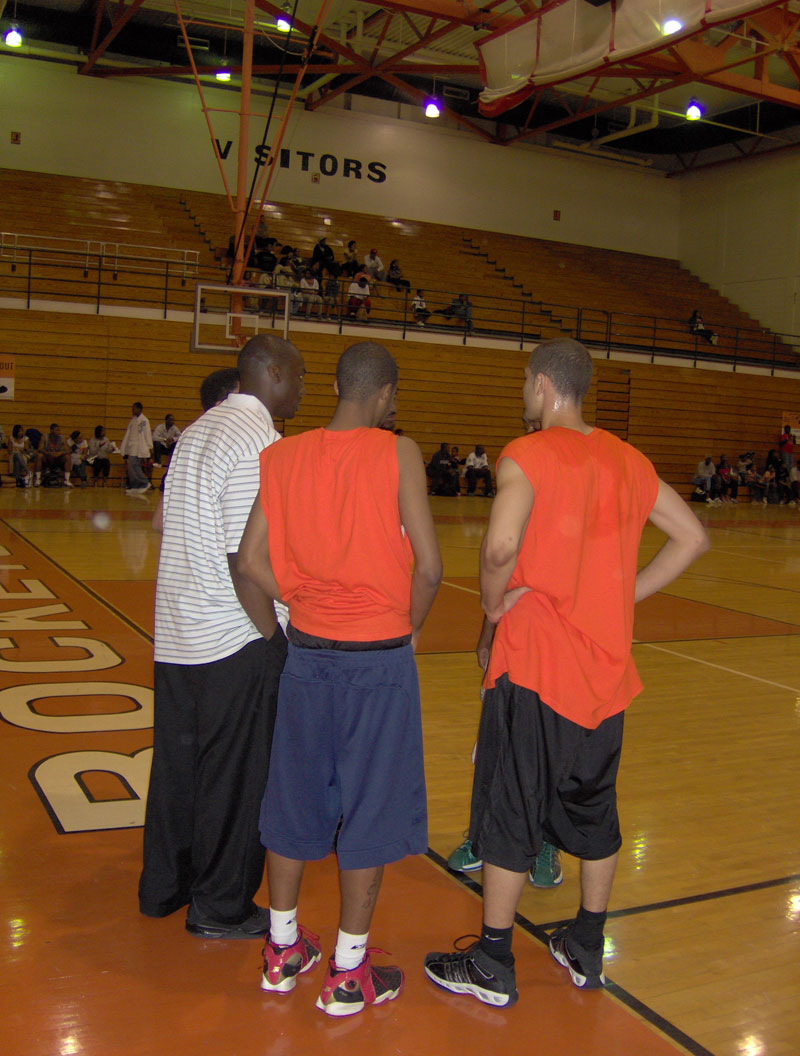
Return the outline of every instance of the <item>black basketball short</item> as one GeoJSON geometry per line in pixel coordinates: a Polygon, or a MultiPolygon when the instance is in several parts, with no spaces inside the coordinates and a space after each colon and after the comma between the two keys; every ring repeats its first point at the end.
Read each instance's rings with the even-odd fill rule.
{"type": "Polygon", "coordinates": [[[476,858],[518,873],[529,870],[544,840],[582,860],[598,860],[611,856],[621,847],[615,785],[622,744],[624,711],[609,718],[593,731],[584,728],[553,711],[532,691],[512,684],[504,674],[485,695],[479,731],[471,809],[470,836],[476,858]]]}

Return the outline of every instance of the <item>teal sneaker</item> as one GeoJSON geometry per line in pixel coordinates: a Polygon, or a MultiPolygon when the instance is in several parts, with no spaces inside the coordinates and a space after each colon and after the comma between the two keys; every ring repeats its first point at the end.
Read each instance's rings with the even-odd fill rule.
{"type": "Polygon", "coordinates": [[[447,861],[447,867],[453,871],[460,871],[466,873],[478,870],[482,867],[482,860],[475,858],[472,852],[471,840],[467,837],[462,844],[457,847],[450,855],[447,861]]]}
{"type": "Polygon", "coordinates": [[[560,861],[559,851],[551,844],[544,842],[533,867],[529,871],[529,881],[536,888],[550,888],[560,885],[564,879],[560,861]]]}

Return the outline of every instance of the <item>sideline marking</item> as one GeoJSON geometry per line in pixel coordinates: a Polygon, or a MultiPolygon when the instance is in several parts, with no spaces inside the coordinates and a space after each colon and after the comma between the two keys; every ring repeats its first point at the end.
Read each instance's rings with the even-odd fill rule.
{"type": "MultiPolygon", "coordinates": [[[[716,1055],[649,1006],[607,977],[605,992],[653,1027],[671,1041],[681,1046],[694,1056],[714,1056],[716,1055]]],[[[454,872],[448,868],[445,859],[429,847],[426,856],[457,882],[482,898],[483,894],[483,886],[466,874],[454,872]]],[[[555,925],[538,925],[516,912],[515,922],[533,937],[549,949],[549,935],[545,928],[553,928],[555,925]]]]}
{"type": "MultiPolygon", "coordinates": [[[[650,643],[633,641],[634,643],[652,649],[705,665],[715,669],[757,681],[774,687],[783,689],[796,694],[800,694],[800,689],[757,676],[735,669],[714,663],[658,645],[650,643]]],[[[760,638],[764,636],[755,636],[760,638]]]]}
{"type": "Polygon", "coordinates": [[[442,585],[473,594],[474,595],[480,596],[480,591],[473,588],[469,588],[465,586],[449,582],[449,581],[442,580],[442,585]]]}

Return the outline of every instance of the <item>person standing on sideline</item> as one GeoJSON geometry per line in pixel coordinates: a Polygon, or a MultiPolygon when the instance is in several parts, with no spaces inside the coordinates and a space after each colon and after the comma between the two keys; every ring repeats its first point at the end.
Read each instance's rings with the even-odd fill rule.
{"type": "Polygon", "coordinates": [[[121,444],[119,450],[126,462],[129,487],[125,494],[137,494],[149,491],[151,486],[142,467],[142,461],[150,457],[153,445],[149,420],[144,416],[142,404],[137,401],[132,406],[132,416],[121,444]]]}
{"type": "Polygon", "coordinates": [[[139,908],[146,916],[163,917],[188,904],[186,930],[208,939],[243,939],[263,936],[269,915],[252,901],[263,879],[264,855],[258,832],[259,808],[266,781],[278,683],[286,655],[286,641],[271,600],[239,574],[238,547],[258,486],[259,452],[279,439],[272,417],[293,418],[303,394],[304,359],[291,343],[275,336],[257,336],[248,341],[238,356],[239,388],[185,429],[175,448],[165,490],[163,535],[156,587],[154,670],[154,750],[145,818],[143,868],[139,885],[139,908]]]}
{"type": "Polygon", "coordinates": [[[787,423],[778,439],[778,447],[781,459],[787,470],[791,470],[794,460],[794,438],[791,427],[787,423]]]}
{"type": "Polygon", "coordinates": [[[475,855],[483,860],[483,925],[478,942],[464,952],[427,954],[426,975],[444,989],[497,1006],[509,1006],[518,999],[511,942],[515,912],[527,875],[544,839],[581,860],[581,904],[576,918],[550,935],[551,956],[568,970],[576,987],[603,987],[603,929],[620,843],[615,788],[625,709],[642,687],[631,656],[634,604],[663,588],[709,548],[706,532],[678,494],[657,477],[651,462],[627,443],[583,421],[582,402],[591,381],[592,363],[588,351],[573,339],[559,338],[541,343],[530,355],[523,391],[526,417],[541,421],[541,431],[508,443],[497,464],[498,488],[480,558],[481,603],[488,620],[497,625],[487,671],[473,787],[470,833],[475,855]],[[636,574],[641,531],[648,519],[668,535],[666,543],[649,564],[636,574]]]}
{"type": "Polygon", "coordinates": [[[240,547],[241,570],[273,598],[283,597],[289,608],[289,656],[281,682],[270,772],[261,812],[261,834],[266,847],[270,897],[270,933],[264,948],[263,990],[284,993],[294,988],[297,975],[312,968],[322,957],[318,937],[297,923],[298,898],[305,861],[326,858],[335,843],[339,866],[340,910],[338,938],[316,1006],[333,1017],[348,1016],[398,996],[404,978],[399,967],[372,965],[368,934],[385,864],[427,850],[427,817],[419,693],[414,653],[418,635],[438,589],[442,566],[427,496],[424,465],[416,443],[379,427],[395,409],[398,372],[395,361],[382,345],[364,341],[347,348],[337,363],[335,390],[339,401],[329,426],[289,438],[262,453],[260,501],[255,503],[240,547]]]}

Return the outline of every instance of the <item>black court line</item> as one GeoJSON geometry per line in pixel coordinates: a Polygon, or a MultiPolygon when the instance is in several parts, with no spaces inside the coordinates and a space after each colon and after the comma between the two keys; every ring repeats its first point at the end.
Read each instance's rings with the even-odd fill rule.
{"type": "MultiPolygon", "coordinates": [[[[649,1006],[607,977],[605,990],[645,1021],[656,1028],[668,1038],[683,1047],[693,1056],[714,1056],[716,1055],[649,1006]]],[[[482,886],[466,874],[454,872],[447,867],[446,860],[429,847],[427,857],[463,886],[482,897],[483,891],[482,886]]],[[[517,912],[514,922],[545,946],[549,946],[549,934],[547,929],[553,930],[556,924],[536,925],[517,912]]]]}
{"type": "Polygon", "coordinates": [[[44,560],[54,567],[118,618],[152,645],[154,641],[153,637],[139,625],[110,602],[90,587],[82,580],[70,572],[48,554],[40,547],[32,542],[21,532],[11,526],[5,518],[0,518],[0,524],[4,525],[9,531],[38,553],[44,560]]]}
{"type": "MultiPolygon", "coordinates": [[[[608,918],[621,918],[648,912],[704,902],[718,899],[782,886],[800,881],[800,872],[782,877],[694,895],[615,910],[608,912],[608,918]]],[[[572,918],[565,920],[548,922],[539,926],[547,929],[553,929],[569,922],[572,918]]]]}

